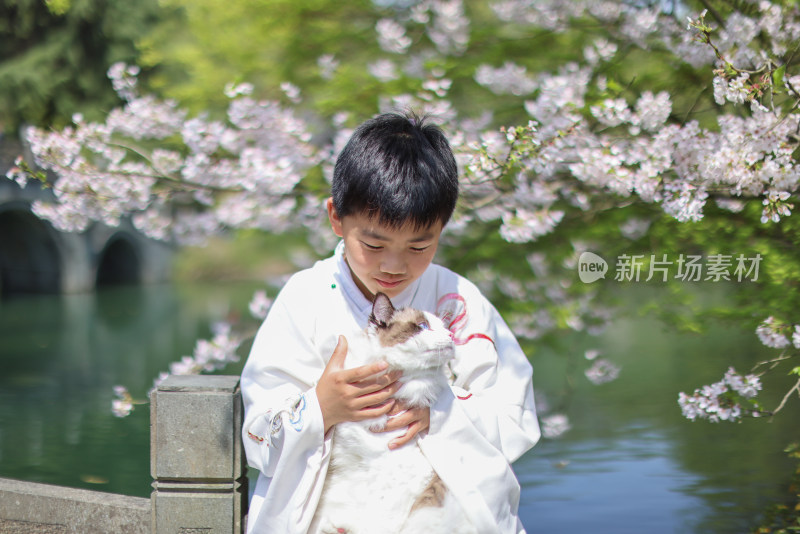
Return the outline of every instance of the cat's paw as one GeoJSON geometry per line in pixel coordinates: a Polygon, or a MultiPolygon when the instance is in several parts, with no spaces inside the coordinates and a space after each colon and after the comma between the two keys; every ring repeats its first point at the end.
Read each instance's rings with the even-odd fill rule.
{"type": "Polygon", "coordinates": [[[386,425],[384,421],[379,423],[374,423],[370,424],[369,429],[371,432],[378,433],[383,431],[386,425]]]}
{"type": "Polygon", "coordinates": [[[378,417],[371,421],[369,426],[369,430],[373,432],[379,432],[383,431],[389,419],[387,415],[382,416],[378,417]]]}

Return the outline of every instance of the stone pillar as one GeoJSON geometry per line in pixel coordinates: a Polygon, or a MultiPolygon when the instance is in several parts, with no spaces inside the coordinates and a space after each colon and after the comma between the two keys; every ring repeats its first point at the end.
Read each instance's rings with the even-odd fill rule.
{"type": "Polygon", "coordinates": [[[152,534],[238,534],[243,533],[248,494],[243,450],[241,440],[242,406],[238,376],[172,376],[163,381],[151,395],[151,469],[154,490],[152,496],[152,534]]]}

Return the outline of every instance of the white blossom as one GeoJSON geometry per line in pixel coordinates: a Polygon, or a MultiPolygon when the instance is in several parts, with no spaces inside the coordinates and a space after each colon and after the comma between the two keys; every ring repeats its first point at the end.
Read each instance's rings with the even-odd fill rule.
{"type": "Polygon", "coordinates": [[[646,41],[649,36],[657,31],[658,27],[660,12],[656,9],[650,9],[643,8],[628,11],[624,16],[625,20],[619,31],[634,43],[644,48],[648,47],[646,41]]]}
{"type": "Polygon", "coordinates": [[[301,101],[301,92],[300,88],[290,82],[283,82],[280,84],[280,88],[291,102],[296,104],[301,101]]]}
{"type": "Polygon", "coordinates": [[[493,92],[499,94],[511,94],[519,96],[527,95],[532,93],[537,89],[537,84],[534,78],[527,73],[527,69],[523,66],[508,61],[498,68],[494,68],[489,65],[483,64],[478,67],[475,74],[475,79],[477,83],[488,88],[493,92]]]}
{"type": "Polygon", "coordinates": [[[584,49],[584,58],[591,64],[596,64],[602,61],[610,61],[616,53],[618,48],[616,44],[605,39],[599,38],[592,45],[588,46],[584,49]]]}
{"type": "Polygon", "coordinates": [[[250,95],[253,93],[254,87],[252,84],[244,82],[246,83],[233,84],[233,83],[226,84],[224,92],[227,97],[231,99],[238,98],[236,97],[250,95]]]}
{"type": "Polygon", "coordinates": [[[666,197],[662,203],[664,211],[674,217],[680,222],[692,221],[695,222],[703,218],[702,210],[708,197],[708,193],[704,189],[696,187],[690,184],[682,183],[675,184],[669,184],[665,187],[666,197]]]}
{"type": "Polygon", "coordinates": [[[404,54],[412,42],[411,38],[406,35],[406,30],[402,25],[391,19],[386,18],[379,20],[376,24],[376,31],[380,47],[385,51],[397,54],[404,54]]]}
{"type": "Polygon", "coordinates": [[[782,325],[774,317],[770,316],[761,323],[756,329],[756,333],[761,342],[767,347],[779,349],[786,348],[790,343],[789,339],[782,333],[781,329],[782,325]]]}
{"type": "Polygon", "coordinates": [[[431,0],[429,9],[433,16],[432,23],[425,25],[428,36],[441,54],[461,55],[466,49],[469,41],[469,21],[464,12],[464,6],[462,0],[431,0]]]}
{"type": "Polygon", "coordinates": [[[751,399],[763,388],[759,378],[752,374],[744,376],[740,375],[731,366],[721,381],[696,389],[691,396],[681,392],[678,401],[684,416],[693,421],[697,419],[707,419],[712,422],[729,421],[736,421],[745,415],[757,417],[762,414],[757,404],[750,408],[743,407],[738,398],[751,399]]]}
{"type": "Polygon", "coordinates": [[[618,378],[621,368],[608,360],[603,358],[593,359],[593,365],[589,368],[585,370],[584,374],[593,384],[598,385],[613,381],[618,378]]]}
{"type": "Polygon", "coordinates": [[[545,209],[533,211],[521,208],[517,208],[513,214],[507,213],[503,214],[503,223],[500,229],[500,235],[507,241],[514,243],[518,243],[534,241],[541,236],[550,233],[561,220],[564,216],[564,212],[559,210],[549,210],[545,209]]]}
{"type": "Polygon", "coordinates": [[[116,398],[112,400],[112,411],[113,415],[120,418],[128,416],[134,408],[133,404],[133,400],[127,389],[121,385],[116,385],[113,389],[116,398]]]}
{"type": "Polygon", "coordinates": [[[663,126],[670,114],[672,109],[672,105],[669,94],[663,91],[655,95],[649,91],[644,91],[635,105],[635,116],[633,122],[638,123],[645,131],[655,131],[663,126]]]}
{"type": "Polygon", "coordinates": [[[554,439],[560,437],[572,428],[568,417],[564,414],[551,414],[540,418],[542,437],[549,439],[554,439]]]}
{"type": "Polygon", "coordinates": [[[437,97],[441,98],[445,96],[449,90],[452,84],[452,80],[445,78],[440,78],[436,79],[430,79],[423,82],[422,87],[423,91],[428,91],[432,93],[437,97]]]}
{"type": "Polygon", "coordinates": [[[129,100],[135,97],[137,84],[137,76],[139,73],[139,67],[132,65],[128,65],[121,62],[117,62],[112,65],[107,72],[108,77],[111,81],[114,89],[124,100],[129,100]]]}
{"type": "Polygon", "coordinates": [[[754,398],[762,388],[760,378],[752,374],[744,376],[737,374],[734,368],[730,366],[724,377],[725,383],[734,391],[745,398],[754,398]]]}
{"type": "Polygon", "coordinates": [[[259,289],[253,296],[249,304],[249,311],[254,318],[262,320],[266,318],[268,311],[272,304],[272,299],[268,298],[265,291],[259,289]]]}
{"type": "Polygon", "coordinates": [[[367,68],[371,76],[384,83],[399,78],[399,75],[397,71],[396,64],[391,60],[383,58],[369,64],[367,68]]]}
{"type": "Polygon", "coordinates": [[[20,156],[15,159],[14,165],[16,166],[10,168],[6,173],[6,177],[10,180],[14,181],[18,184],[20,188],[25,188],[27,183],[27,174],[20,167],[23,162],[22,156],[20,156]]]}
{"type": "Polygon", "coordinates": [[[600,355],[600,351],[599,351],[595,349],[592,349],[585,351],[584,358],[590,361],[596,360],[595,359],[600,355]]]}
{"type": "Polygon", "coordinates": [[[201,339],[197,341],[192,356],[183,356],[179,361],[171,363],[169,371],[170,375],[188,375],[214,371],[222,368],[229,363],[238,361],[239,357],[236,352],[242,340],[232,334],[230,323],[219,322],[212,325],[213,336],[211,340],[201,339]]]}
{"type": "Polygon", "coordinates": [[[335,72],[338,68],[340,64],[340,61],[336,59],[333,54],[323,54],[317,58],[317,65],[320,71],[320,76],[324,79],[328,80],[332,78],[335,72]]]}
{"type": "Polygon", "coordinates": [[[722,105],[727,101],[739,104],[743,103],[750,98],[749,94],[749,90],[746,84],[749,80],[749,74],[744,73],[732,80],[719,76],[715,76],[713,80],[713,90],[714,98],[717,104],[722,105]]]}
{"type": "Polygon", "coordinates": [[[762,202],[764,206],[760,222],[764,223],[771,221],[776,223],[780,221],[781,217],[786,217],[791,215],[791,209],[794,205],[786,201],[790,198],[790,193],[786,191],[779,191],[769,190],[765,192],[765,197],[762,202]]]}
{"type": "Polygon", "coordinates": [[[644,236],[649,228],[650,228],[651,222],[647,220],[639,218],[630,218],[620,225],[620,233],[628,239],[635,240],[644,236]]]}
{"type": "Polygon", "coordinates": [[[596,118],[603,124],[611,127],[630,122],[632,117],[632,113],[628,106],[627,102],[623,99],[605,99],[601,104],[590,108],[592,115],[596,118]]]}

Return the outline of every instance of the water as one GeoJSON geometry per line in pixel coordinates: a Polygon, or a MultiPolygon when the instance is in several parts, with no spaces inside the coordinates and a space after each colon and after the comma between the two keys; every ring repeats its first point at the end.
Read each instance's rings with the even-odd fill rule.
{"type": "MultiPolygon", "coordinates": [[[[757,358],[769,355],[751,332],[734,331],[721,325],[702,335],[679,334],[650,318],[618,320],[606,333],[596,338],[576,334],[563,336],[556,346],[536,346],[534,384],[554,412],[568,414],[573,428],[559,439],[543,440],[514,465],[522,486],[520,513],[529,533],[748,533],[769,503],[780,498],[792,466],[781,450],[798,436],[796,407],[787,410],[774,422],[748,420],[741,424],[690,423],[681,417],[676,394],[719,379],[729,364],[746,371],[757,358]],[[617,381],[595,387],[582,373],[591,364],[582,357],[587,349],[596,349],[623,369],[617,381]]],[[[0,301],[0,476],[140,496],[149,496],[149,406],[138,406],[128,418],[116,419],[110,412],[114,384],[125,384],[136,398],[145,398],[155,376],[168,368],[169,362],[191,352],[196,338],[209,336],[209,323],[230,316],[244,316],[255,284],[205,286],[201,285],[109,289],[93,295],[19,297],[0,301]]],[[[225,374],[239,374],[242,363],[227,367],[225,374]]],[[[774,407],[780,399],[777,393],[766,404],[774,407]]]]}
{"type": "MultiPolygon", "coordinates": [[[[776,355],[762,347],[753,332],[741,332],[719,324],[702,334],[681,334],[652,319],[638,317],[618,321],[599,338],[575,335],[566,337],[557,347],[542,347],[534,361],[534,387],[556,404],[563,402],[573,428],[560,439],[544,440],[514,465],[523,488],[521,514],[529,533],[577,533],[592,532],[616,534],[743,533],[752,531],[768,504],[780,498],[793,466],[781,452],[789,442],[798,440],[796,403],[772,422],[750,419],[738,424],[690,422],[682,417],[677,402],[678,391],[691,392],[699,386],[720,380],[729,365],[744,373],[753,363],[776,355]],[[617,381],[595,387],[582,374],[591,364],[581,356],[588,349],[594,349],[623,368],[617,381]],[[565,361],[564,354],[577,353],[571,364],[565,361]]],[[[766,406],[775,408],[793,380],[782,377],[769,383],[778,389],[762,397],[766,406]]]]}
{"type": "MultiPolygon", "coordinates": [[[[114,384],[124,384],[135,398],[146,400],[154,378],[167,369],[171,361],[192,353],[195,338],[210,336],[210,322],[245,313],[254,286],[237,285],[228,287],[213,286],[125,288],[105,290],[95,294],[19,297],[0,300],[0,476],[147,497],[151,491],[149,469],[149,405],[138,406],[127,419],[114,418],[110,411],[114,384]]],[[[232,373],[240,372],[234,364],[228,369],[232,373]]]]}

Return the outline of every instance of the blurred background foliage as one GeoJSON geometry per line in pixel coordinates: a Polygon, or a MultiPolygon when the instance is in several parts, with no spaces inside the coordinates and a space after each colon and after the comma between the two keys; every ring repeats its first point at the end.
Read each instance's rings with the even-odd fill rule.
{"type": "MultiPolygon", "coordinates": [[[[259,97],[281,98],[280,83],[289,81],[302,89],[305,108],[325,118],[342,111],[353,112],[356,123],[375,112],[380,97],[417,90],[422,80],[406,74],[388,83],[379,82],[367,72],[367,65],[382,55],[375,38],[375,22],[403,10],[402,3],[383,5],[367,0],[340,2],[329,0],[292,1],[288,0],[142,0],[134,3],[117,0],[1,0],[0,15],[0,128],[8,134],[23,124],[63,126],[76,111],[95,120],[119,103],[105,75],[109,66],[118,60],[143,66],[142,81],[149,91],[174,99],[193,111],[223,112],[228,103],[223,91],[227,83],[246,81],[254,84],[259,97]],[[323,76],[317,59],[330,54],[339,64],[334,77],[323,76]]],[[[477,116],[490,109],[497,125],[518,123],[524,114],[520,98],[496,95],[474,83],[475,68],[482,63],[499,66],[510,59],[532,71],[557,70],[598,37],[613,38],[612,30],[593,20],[576,21],[568,31],[558,32],[497,21],[487,2],[469,2],[465,7],[470,23],[470,43],[464,53],[444,60],[422,52],[419,59],[429,69],[437,65],[454,81],[448,97],[463,116],[477,116]]],[[[637,89],[666,90],[675,96],[675,115],[698,116],[712,109],[707,72],[697,72],[664,51],[644,51],[631,45],[600,74],[610,77],[609,94],[594,97],[632,96],[637,89]]],[[[411,25],[409,33],[416,47],[430,45],[421,25],[411,25]]]]}
{"type": "MultiPolygon", "coordinates": [[[[357,123],[376,112],[379,97],[415,91],[422,81],[407,72],[389,83],[380,83],[367,72],[367,65],[382,55],[375,38],[375,25],[379,19],[405,13],[404,2],[382,3],[359,0],[353,2],[269,0],[243,0],[233,3],[220,0],[161,0],[163,16],[137,43],[142,66],[158,70],[150,79],[149,87],[163,96],[176,99],[193,110],[223,110],[227,103],[222,90],[228,82],[251,81],[261,97],[280,98],[279,83],[288,81],[303,89],[303,106],[324,118],[343,111],[352,112],[357,123]],[[334,77],[324,77],[317,61],[322,55],[332,55],[339,64],[334,77]]],[[[487,1],[465,3],[470,25],[470,43],[464,53],[445,58],[423,52],[426,46],[433,48],[421,25],[409,25],[409,35],[420,52],[420,60],[428,70],[439,66],[454,83],[447,97],[462,116],[478,116],[491,109],[496,125],[519,123],[525,115],[520,98],[497,95],[474,83],[475,70],[480,63],[498,66],[509,60],[528,68],[528,72],[555,71],[576,58],[584,47],[600,37],[613,39],[613,29],[591,19],[575,21],[567,31],[554,31],[498,21],[487,1]]],[[[646,50],[629,45],[606,69],[598,72],[611,80],[607,95],[593,95],[598,98],[636,95],[640,88],[676,94],[675,115],[699,117],[714,109],[706,72],[695,71],[666,50],[646,50]]]]}
{"type": "MultiPolygon", "coordinates": [[[[252,82],[259,98],[286,99],[279,84],[289,81],[302,89],[300,107],[312,123],[325,124],[336,112],[349,112],[348,126],[358,123],[376,112],[381,98],[418,91],[425,77],[403,68],[398,54],[397,79],[382,83],[368,73],[368,64],[386,55],[377,44],[375,25],[382,17],[408,17],[407,2],[309,0],[141,0],[134,3],[121,0],[0,0],[0,130],[14,136],[22,124],[59,127],[69,123],[74,112],[96,121],[120,103],[105,75],[111,64],[120,60],[143,66],[141,81],[145,90],[175,100],[195,113],[223,114],[228,102],[223,89],[231,82],[252,82]],[[328,76],[317,60],[330,55],[337,66],[328,76]]],[[[568,259],[575,255],[574,241],[581,241],[607,258],[613,276],[613,258],[622,253],[665,254],[762,254],[758,283],[731,283],[731,294],[741,305],[716,310],[717,314],[742,320],[753,329],[769,312],[790,317],[800,297],[800,256],[795,245],[798,222],[789,217],[779,223],[760,224],[760,207],[753,203],[740,213],[717,210],[710,201],[702,222],[678,223],[656,205],[636,203],[620,209],[598,206],[587,212],[572,210],[554,233],[528,245],[510,246],[500,239],[493,225],[480,225],[463,241],[442,251],[447,263],[464,273],[488,262],[496,272],[529,277],[526,257],[533,251],[546,251],[552,265],[563,266],[563,277],[576,278],[568,259]],[[647,232],[636,239],[623,238],[619,227],[633,217],[649,225],[647,232]]],[[[527,123],[522,97],[496,94],[474,82],[475,71],[480,64],[499,66],[510,60],[527,68],[529,73],[553,72],[581,56],[583,48],[600,37],[615,42],[614,29],[590,18],[574,21],[565,32],[497,21],[487,1],[465,3],[470,25],[470,43],[462,53],[445,56],[425,52],[434,49],[422,25],[409,24],[408,33],[414,43],[411,49],[427,72],[436,67],[454,82],[447,96],[462,117],[478,117],[490,110],[494,126],[527,123]]],[[[592,84],[584,110],[606,98],[633,98],[644,90],[669,92],[673,102],[671,122],[699,121],[701,126],[715,130],[719,108],[712,99],[710,69],[694,69],[670,52],[657,47],[647,50],[620,41],[620,52],[596,74],[609,79],[603,93],[592,84]]],[[[241,260],[224,263],[208,252],[208,265],[200,268],[204,255],[196,250],[190,262],[178,263],[179,277],[236,277],[271,270],[254,266],[252,257],[266,251],[268,261],[281,246],[254,246],[250,234],[226,252],[241,260]]],[[[691,284],[669,284],[669,302],[663,301],[657,311],[683,327],[697,331],[708,312],[692,313],[696,290],[691,284]]],[[[692,9],[710,7],[712,15],[725,16],[742,2],[704,0],[700,2],[658,3],[679,18],[692,9]]],[[[500,306],[524,312],[535,306],[558,304],[517,302],[497,291],[500,306]]],[[[608,292],[609,283],[602,288],[577,284],[564,289],[573,294],[608,292]]],[[[297,243],[297,236],[277,237],[285,243],[297,243]]],[[[553,310],[555,316],[569,317],[567,310],[553,310]]],[[[333,134],[321,126],[323,137],[333,134]]]]}
{"type": "Polygon", "coordinates": [[[175,98],[193,110],[224,110],[228,103],[222,91],[227,83],[246,81],[254,84],[260,97],[279,98],[282,94],[279,88],[280,82],[292,82],[314,97],[321,106],[332,110],[341,108],[344,95],[363,104],[365,113],[374,83],[363,67],[368,58],[375,55],[374,27],[376,20],[369,1],[336,2],[328,0],[293,1],[289,0],[244,0],[236,2],[217,0],[163,0],[160,4],[166,15],[139,43],[143,66],[159,70],[151,80],[150,87],[167,97],[175,98]],[[348,58],[347,72],[335,81],[327,82],[320,77],[316,59],[325,54],[348,58]]]}
{"type": "Polygon", "coordinates": [[[23,124],[62,127],[69,122],[74,113],[82,113],[88,120],[100,120],[120,102],[105,74],[112,63],[120,61],[136,63],[141,54],[136,46],[139,37],[155,28],[162,12],[157,0],[49,0],[0,0],[0,132],[14,135],[23,124]]]}

